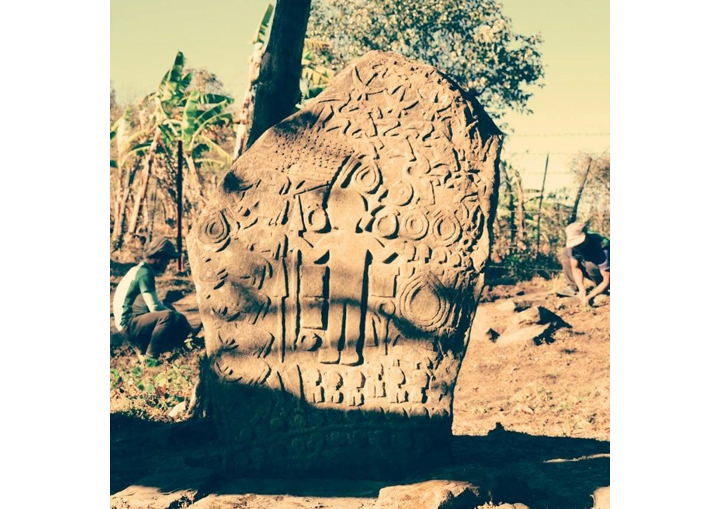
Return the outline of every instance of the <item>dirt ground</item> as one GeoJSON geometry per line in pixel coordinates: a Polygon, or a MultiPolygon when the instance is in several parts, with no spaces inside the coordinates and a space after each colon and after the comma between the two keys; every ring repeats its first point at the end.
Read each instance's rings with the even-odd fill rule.
{"type": "MultiPolygon", "coordinates": [[[[609,485],[610,419],[609,375],[610,371],[609,304],[590,308],[554,295],[555,282],[537,278],[532,281],[494,287],[486,292],[480,305],[455,391],[453,428],[454,442],[445,465],[432,465],[406,483],[440,479],[472,482],[481,488],[486,508],[502,502],[523,503],[534,509],[546,507],[592,507],[591,493],[597,488],[609,485]],[[557,314],[570,327],[561,327],[540,343],[499,344],[494,341],[515,313],[539,305],[557,314]],[[515,311],[509,310],[508,299],[512,300],[515,311]]],[[[385,483],[378,481],[320,481],[245,480],[217,478],[219,448],[211,422],[201,419],[185,421],[181,413],[171,411],[189,399],[196,377],[201,344],[162,357],[157,365],[145,365],[131,348],[124,346],[111,351],[111,506],[119,507],[269,507],[373,507],[385,483]]],[[[200,323],[190,283],[185,278],[165,277],[158,280],[159,295],[170,289],[186,294],[173,305],[194,323],[200,323]]],[[[121,274],[121,267],[111,279],[111,294],[121,274]]]]}
{"type": "Polygon", "coordinates": [[[572,299],[557,297],[554,291],[554,281],[535,279],[512,286],[499,286],[491,289],[486,302],[480,304],[455,392],[453,432],[458,435],[486,435],[499,421],[506,430],[544,436],[593,438],[606,441],[610,439],[610,304],[586,309],[572,299]],[[518,345],[502,346],[494,343],[484,334],[489,327],[499,334],[512,313],[498,309],[498,304],[510,299],[521,308],[540,305],[555,313],[571,326],[554,331],[552,342],[530,347],[518,345]]]}

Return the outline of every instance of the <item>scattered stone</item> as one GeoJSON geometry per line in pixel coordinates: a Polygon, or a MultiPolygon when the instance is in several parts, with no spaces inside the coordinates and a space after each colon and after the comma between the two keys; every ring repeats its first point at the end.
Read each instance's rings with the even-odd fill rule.
{"type": "Polygon", "coordinates": [[[517,308],[517,304],[511,299],[507,299],[496,302],[496,310],[504,312],[514,312],[517,308]]]}
{"type": "Polygon", "coordinates": [[[593,501],[593,509],[610,509],[610,486],[606,487],[602,487],[595,490],[592,495],[593,501]]]}
{"type": "Polygon", "coordinates": [[[533,306],[526,310],[521,312],[514,316],[507,328],[506,331],[512,331],[517,330],[526,325],[543,324],[550,324],[555,326],[556,328],[568,325],[561,317],[546,308],[542,306],[533,306]]]}
{"type": "Polygon", "coordinates": [[[604,294],[603,294],[596,296],[593,300],[594,307],[595,306],[603,306],[609,304],[610,300],[609,296],[604,294]]]}
{"type": "Polygon", "coordinates": [[[177,417],[186,411],[187,407],[187,402],[183,401],[172,408],[168,414],[168,417],[175,418],[177,417]]]}
{"type": "Polygon", "coordinates": [[[526,345],[538,345],[545,341],[552,329],[552,324],[537,324],[524,327],[518,330],[500,335],[495,342],[498,345],[504,346],[521,344],[526,345]]]}
{"type": "Polygon", "coordinates": [[[490,490],[492,500],[498,503],[507,503],[512,507],[517,507],[518,502],[507,502],[510,500],[517,501],[518,499],[523,500],[530,500],[533,498],[531,489],[527,483],[523,480],[514,475],[502,474],[493,483],[490,490]]]}
{"type": "Polygon", "coordinates": [[[514,408],[515,412],[523,412],[529,414],[534,414],[534,410],[530,407],[526,405],[517,404],[514,408]]]}
{"type": "Polygon", "coordinates": [[[135,484],[128,487],[112,496],[110,502],[111,509],[172,509],[189,506],[206,491],[206,485],[213,474],[212,470],[196,468],[177,469],[173,468],[158,473],[152,474],[139,480],[135,484]]]}
{"type": "Polygon", "coordinates": [[[190,509],[234,509],[241,508],[264,509],[313,509],[322,508],[345,509],[372,509],[375,499],[364,499],[345,497],[334,497],[330,498],[286,495],[248,493],[248,494],[233,495],[225,494],[208,496],[193,504],[190,509]]]}
{"type": "Polygon", "coordinates": [[[391,486],[380,490],[378,499],[375,505],[375,509],[392,509],[409,507],[415,509],[462,509],[479,506],[479,487],[466,482],[439,480],[432,480],[425,482],[403,486],[391,486]]]}

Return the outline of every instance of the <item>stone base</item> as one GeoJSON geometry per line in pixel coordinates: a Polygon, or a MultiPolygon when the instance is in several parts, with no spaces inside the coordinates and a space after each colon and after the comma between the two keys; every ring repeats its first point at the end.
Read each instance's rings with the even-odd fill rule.
{"type": "Polygon", "coordinates": [[[217,383],[213,389],[213,411],[220,436],[225,438],[224,461],[226,469],[240,475],[271,475],[277,477],[346,477],[356,479],[400,479],[420,466],[426,466],[446,453],[451,435],[451,418],[380,411],[320,409],[294,398],[290,395],[273,391],[234,384],[217,383]]]}

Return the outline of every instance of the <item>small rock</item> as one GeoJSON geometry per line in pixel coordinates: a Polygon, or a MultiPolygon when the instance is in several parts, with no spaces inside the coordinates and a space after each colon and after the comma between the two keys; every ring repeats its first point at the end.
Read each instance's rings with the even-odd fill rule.
{"type": "Polygon", "coordinates": [[[497,302],[495,306],[498,311],[507,312],[514,312],[517,308],[517,304],[511,299],[505,299],[497,302]]]}
{"type": "Polygon", "coordinates": [[[513,475],[502,474],[495,480],[491,486],[491,497],[494,502],[499,503],[506,503],[514,508],[518,507],[522,507],[516,500],[529,500],[533,498],[529,485],[523,480],[513,475]],[[507,502],[512,499],[514,502],[507,502]]]}
{"type": "Polygon", "coordinates": [[[546,308],[542,306],[534,306],[513,316],[510,320],[503,334],[504,335],[518,331],[529,325],[548,325],[552,328],[551,332],[560,327],[568,327],[569,325],[559,316],[546,308]]]}
{"type": "Polygon", "coordinates": [[[500,335],[495,342],[498,345],[504,346],[521,344],[524,345],[537,345],[543,342],[552,330],[552,324],[537,324],[524,327],[518,330],[500,335]]]}
{"type": "Polygon", "coordinates": [[[593,492],[592,497],[594,502],[593,509],[610,509],[610,487],[602,487],[597,489],[593,492]]]}
{"type": "Polygon", "coordinates": [[[150,507],[157,509],[167,509],[183,507],[188,507],[198,498],[198,494],[207,491],[208,482],[215,473],[210,469],[192,468],[179,469],[168,465],[166,468],[152,474],[139,480],[134,484],[111,496],[110,501],[111,509],[146,509],[150,507]]]}
{"type": "Polygon", "coordinates": [[[604,294],[603,294],[596,296],[593,300],[593,304],[596,306],[603,306],[609,304],[610,300],[609,296],[604,294]]]}
{"type": "Polygon", "coordinates": [[[433,480],[410,485],[398,486],[392,486],[381,489],[374,509],[395,509],[401,507],[410,507],[414,509],[456,509],[479,506],[479,490],[476,486],[466,482],[439,480],[433,480]]]}
{"type": "Polygon", "coordinates": [[[183,401],[172,408],[168,414],[169,417],[174,418],[175,418],[186,411],[187,406],[187,402],[183,401]]]}

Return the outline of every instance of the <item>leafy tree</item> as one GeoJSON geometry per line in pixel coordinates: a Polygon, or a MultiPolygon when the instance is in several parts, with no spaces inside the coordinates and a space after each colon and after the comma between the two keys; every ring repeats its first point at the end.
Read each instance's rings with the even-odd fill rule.
{"type": "Polygon", "coordinates": [[[605,235],[609,235],[610,225],[610,156],[608,151],[598,155],[585,152],[580,152],[573,158],[570,168],[578,185],[573,208],[569,219],[570,223],[577,218],[583,219],[593,229],[605,235]]]}
{"type": "Polygon", "coordinates": [[[184,55],[179,51],[171,68],[165,73],[157,90],[144,98],[138,104],[128,107],[111,128],[111,141],[115,142],[111,150],[111,167],[115,172],[115,201],[113,209],[113,240],[116,246],[120,246],[123,233],[136,234],[143,207],[146,211],[143,217],[147,221],[147,198],[151,175],[157,180],[160,198],[165,204],[165,211],[172,209],[171,203],[176,199],[175,186],[178,141],[182,141],[183,155],[188,171],[184,208],[202,207],[204,195],[202,174],[199,165],[208,169],[222,167],[228,164],[231,158],[228,148],[232,134],[232,115],[226,110],[232,99],[222,91],[222,84],[210,72],[186,68],[184,55]],[[135,198],[129,217],[126,222],[130,195],[135,198]],[[139,182],[134,178],[141,165],[142,170],[139,182]]]}
{"type": "Polygon", "coordinates": [[[317,53],[320,63],[336,71],[346,66],[349,61],[371,50],[393,51],[435,66],[448,74],[475,95],[492,116],[498,118],[508,110],[531,112],[527,107],[531,85],[540,85],[544,75],[539,48],[542,41],[540,35],[524,35],[513,32],[511,21],[501,12],[501,4],[495,0],[317,0],[313,3],[308,27],[308,37],[326,40],[332,44],[317,53]]]}

